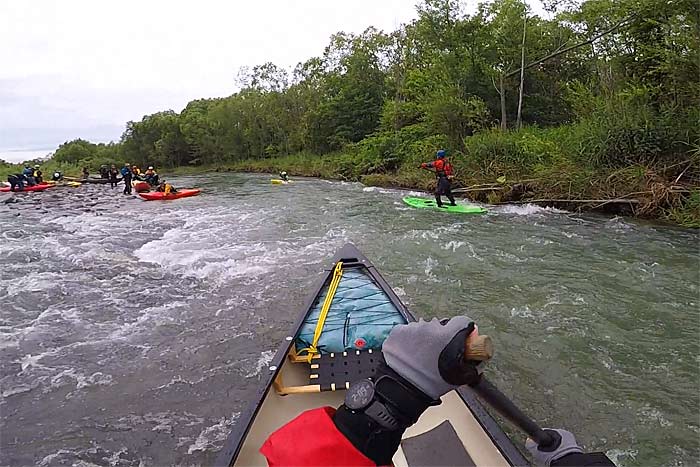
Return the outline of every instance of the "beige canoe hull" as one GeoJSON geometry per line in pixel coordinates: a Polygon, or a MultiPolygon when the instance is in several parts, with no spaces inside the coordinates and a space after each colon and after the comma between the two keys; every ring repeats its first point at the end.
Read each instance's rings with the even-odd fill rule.
{"type": "MultiPolygon", "coordinates": [[[[254,423],[243,444],[234,466],[267,466],[266,459],[259,453],[259,449],[270,434],[303,412],[312,409],[324,406],[339,407],[343,402],[345,390],[321,392],[280,395],[275,391],[274,387],[270,387],[255,419],[254,423]]],[[[477,466],[506,466],[510,465],[455,390],[442,397],[442,404],[428,409],[421,417],[418,422],[406,431],[404,439],[418,436],[431,430],[447,420],[451,424],[467,452],[477,466]]],[[[308,383],[308,368],[304,364],[292,363],[287,358],[278,376],[285,385],[300,386],[308,383]]],[[[401,447],[393,459],[396,467],[409,466],[401,447]]]]}

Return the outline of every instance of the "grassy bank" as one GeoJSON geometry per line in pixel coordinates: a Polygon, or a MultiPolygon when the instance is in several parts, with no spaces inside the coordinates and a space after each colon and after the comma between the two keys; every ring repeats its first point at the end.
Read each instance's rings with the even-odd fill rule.
{"type": "MultiPolygon", "coordinates": [[[[700,228],[700,147],[692,144],[689,135],[675,134],[673,122],[631,111],[622,112],[618,109],[570,124],[546,129],[531,127],[511,131],[485,130],[465,139],[461,148],[448,151],[456,172],[454,187],[462,196],[489,203],[532,202],[574,210],[591,210],[668,221],[688,227],[700,228]]],[[[430,134],[419,124],[396,131],[375,133],[356,144],[346,145],[343,151],[320,155],[308,153],[238,160],[232,154],[227,163],[182,166],[174,168],[159,168],[164,175],[224,171],[274,173],[284,170],[293,176],[306,176],[361,182],[367,185],[408,188],[429,191],[434,188],[434,177],[417,165],[430,160],[436,148],[450,147],[444,137],[430,134]]],[[[74,158],[69,162],[53,159],[41,164],[46,179],[56,170],[70,176],[78,176],[83,166],[88,166],[95,174],[100,164],[123,165],[121,161],[89,156],[85,158],[74,158]]],[[[22,165],[0,165],[0,174],[5,180],[8,174],[21,171],[22,165]]]]}
{"type": "MultiPolygon", "coordinates": [[[[538,203],[553,205],[573,210],[592,210],[668,221],[687,227],[700,228],[700,188],[678,180],[679,167],[684,175],[695,168],[690,160],[675,167],[655,167],[651,165],[637,164],[621,169],[595,169],[565,158],[555,163],[522,164],[523,157],[516,162],[494,156],[493,143],[502,144],[501,137],[489,143],[477,140],[473,143],[489,151],[491,155],[488,159],[462,153],[452,155],[451,160],[457,171],[453,186],[464,197],[478,201],[492,203],[550,200],[538,203]],[[638,201],[634,204],[603,202],[607,199],[628,199],[638,201]],[[578,203],[577,200],[601,200],[593,203],[578,203]],[[567,202],[554,200],[572,200],[567,202]]],[[[276,173],[285,169],[291,176],[305,176],[359,182],[371,186],[393,187],[432,191],[435,183],[433,175],[416,167],[420,162],[430,160],[430,151],[424,158],[401,162],[394,170],[378,171],[355,151],[320,156],[304,153],[271,158],[242,160],[225,164],[198,166],[185,166],[161,170],[161,173],[178,175],[225,171],[261,173],[276,173]]],[[[54,171],[60,171],[69,176],[79,176],[84,164],[71,164],[49,161],[40,166],[48,179],[54,171]]],[[[0,167],[0,175],[4,180],[9,174],[21,171],[22,164],[5,164],[0,167]]],[[[516,149],[526,142],[532,144],[531,133],[513,144],[516,149]]],[[[98,167],[89,166],[94,172],[98,167]]]]}
{"type": "MultiPolygon", "coordinates": [[[[453,186],[464,196],[474,200],[492,203],[535,201],[539,204],[559,206],[571,210],[592,210],[668,221],[688,227],[700,228],[700,188],[693,180],[698,174],[697,155],[665,166],[642,158],[621,168],[591,163],[589,159],[567,152],[558,130],[527,129],[506,134],[495,132],[486,132],[468,139],[465,149],[452,155],[451,160],[457,170],[453,186]]],[[[367,154],[356,147],[347,152],[325,155],[298,154],[273,158],[244,160],[210,168],[217,170],[270,173],[286,170],[290,175],[318,177],[362,182],[367,185],[432,190],[435,182],[431,174],[417,168],[420,162],[430,160],[432,151],[427,150],[421,155],[412,156],[399,161],[389,160],[393,167],[385,168],[386,160],[367,158],[367,154]]]]}

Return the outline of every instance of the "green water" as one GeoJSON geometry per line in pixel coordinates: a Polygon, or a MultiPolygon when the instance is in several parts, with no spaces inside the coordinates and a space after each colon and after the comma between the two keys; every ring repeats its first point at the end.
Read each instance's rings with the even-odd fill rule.
{"type": "Polygon", "coordinates": [[[15,204],[0,205],[0,219],[6,226],[0,244],[0,298],[3,302],[0,347],[2,433],[0,463],[57,465],[84,462],[125,465],[210,464],[237,418],[261,385],[261,374],[299,313],[307,293],[337,249],[351,241],[369,257],[415,315],[424,317],[468,314],[495,340],[496,354],[485,373],[541,425],[570,429],[586,449],[605,450],[619,465],[692,465],[700,459],[700,334],[698,233],[624,219],[584,216],[530,206],[490,207],[488,215],[462,216],[411,208],[401,201],[409,192],[298,178],[293,185],[270,185],[269,176],[217,174],[171,179],[177,187],[202,187],[201,196],[170,202],[144,202],[98,186],[30,196],[15,204]]]}

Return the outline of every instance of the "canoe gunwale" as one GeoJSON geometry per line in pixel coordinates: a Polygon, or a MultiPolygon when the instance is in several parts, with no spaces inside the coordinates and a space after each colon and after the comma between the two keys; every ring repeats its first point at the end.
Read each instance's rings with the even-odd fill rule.
{"type": "MultiPolygon", "coordinates": [[[[267,382],[259,388],[253,400],[237,419],[241,422],[235,424],[213,465],[219,467],[226,467],[234,464],[262,406],[294,343],[294,339],[314,305],[316,299],[326,285],[332,278],[334,268],[338,261],[343,261],[344,268],[363,268],[387,295],[400,314],[409,322],[417,321],[372,263],[352,244],[346,244],[335,255],[330,266],[324,270],[324,275],[308,295],[303,308],[293,327],[293,334],[286,337],[268,366],[267,382]]],[[[495,420],[478,400],[472,390],[466,387],[459,387],[456,392],[508,463],[514,466],[529,466],[530,464],[495,420]]]]}
{"type": "Polygon", "coordinates": [[[479,400],[473,390],[467,386],[461,386],[456,389],[456,392],[461,399],[488,436],[509,464],[515,467],[530,467],[532,464],[527,460],[519,449],[514,444],[511,438],[504,432],[502,427],[498,423],[479,400]]]}

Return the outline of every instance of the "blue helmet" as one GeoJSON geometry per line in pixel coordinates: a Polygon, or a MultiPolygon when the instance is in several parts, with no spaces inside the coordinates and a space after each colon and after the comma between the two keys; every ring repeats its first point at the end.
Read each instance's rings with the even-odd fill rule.
{"type": "Polygon", "coordinates": [[[446,155],[446,151],[441,149],[437,151],[436,155],[438,159],[444,158],[446,155]]]}

